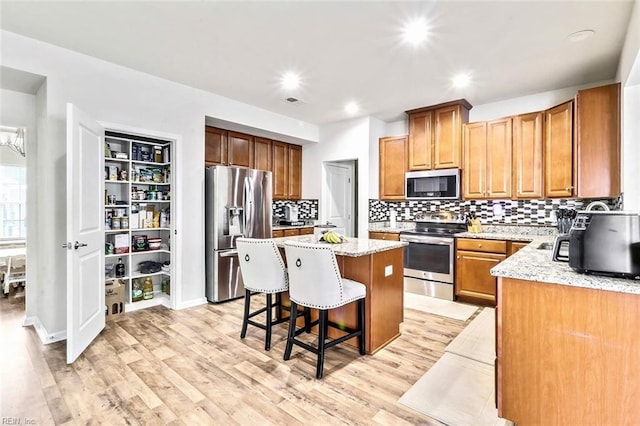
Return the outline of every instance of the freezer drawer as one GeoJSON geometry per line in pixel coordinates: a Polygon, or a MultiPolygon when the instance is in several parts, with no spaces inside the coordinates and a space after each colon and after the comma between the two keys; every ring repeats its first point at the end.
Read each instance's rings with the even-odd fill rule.
{"type": "Polygon", "coordinates": [[[244,296],[244,287],[237,257],[237,252],[234,248],[233,250],[215,251],[211,254],[212,258],[211,267],[207,269],[207,277],[206,296],[209,301],[214,302],[220,302],[244,296]]]}

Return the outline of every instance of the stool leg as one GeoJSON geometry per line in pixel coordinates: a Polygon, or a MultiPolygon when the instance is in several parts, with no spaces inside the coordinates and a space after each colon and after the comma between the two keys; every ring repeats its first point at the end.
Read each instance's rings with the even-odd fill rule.
{"type": "Polygon", "coordinates": [[[250,298],[251,294],[250,290],[245,289],[244,313],[242,328],[240,337],[245,339],[248,323],[249,314],[250,308],[250,298]]]}
{"type": "Polygon", "coordinates": [[[296,321],[297,313],[297,304],[291,300],[291,306],[289,326],[287,342],[286,347],[283,358],[285,361],[290,359],[290,357],[293,345],[293,341],[295,336],[296,321]]]}
{"type": "Polygon", "coordinates": [[[359,353],[364,356],[365,352],[365,298],[358,300],[358,329],[362,332],[358,337],[359,353]]]}
{"type": "Polygon", "coordinates": [[[310,316],[311,311],[310,308],[306,307],[305,306],[304,317],[305,327],[305,331],[306,333],[310,333],[311,331],[311,314],[310,316]]]}
{"type": "Polygon", "coordinates": [[[323,366],[324,360],[325,344],[327,329],[327,310],[319,310],[318,344],[317,374],[316,375],[317,379],[321,379],[323,376],[323,366]]]}
{"type": "Polygon", "coordinates": [[[272,316],[272,294],[266,294],[266,329],[265,346],[265,350],[269,352],[271,340],[272,316]]]}

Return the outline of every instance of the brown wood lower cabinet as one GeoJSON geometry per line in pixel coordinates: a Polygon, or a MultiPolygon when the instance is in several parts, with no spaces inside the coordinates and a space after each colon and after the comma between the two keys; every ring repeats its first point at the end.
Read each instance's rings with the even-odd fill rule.
{"type": "Polygon", "coordinates": [[[272,238],[276,238],[288,236],[308,235],[314,233],[314,227],[305,227],[303,228],[294,228],[275,230],[272,231],[272,238]]]}
{"type": "Polygon", "coordinates": [[[640,328],[640,295],[506,278],[499,278],[498,283],[497,335],[497,382],[498,415],[519,425],[640,425],[640,328]]]}
{"type": "Polygon", "coordinates": [[[456,267],[455,290],[456,297],[462,300],[493,306],[496,304],[496,294],[497,278],[491,275],[489,270],[523,247],[529,244],[528,242],[462,238],[456,240],[456,267]]]}
{"type": "Polygon", "coordinates": [[[399,234],[397,233],[385,232],[369,232],[369,239],[377,239],[384,240],[399,241],[399,234]]]}
{"type": "MultiPolygon", "coordinates": [[[[400,335],[400,325],[404,319],[403,288],[403,248],[397,248],[358,257],[344,256],[336,256],[338,265],[342,276],[362,283],[366,286],[367,292],[365,307],[365,337],[366,352],[370,354],[374,353],[392,341],[400,335]],[[386,275],[384,269],[388,266],[392,266],[392,275],[386,275]]],[[[353,328],[357,327],[357,303],[352,303],[330,311],[328,320],[353,328]]],[[[346,333],[330,327],[328,335],[332,338],[338,338],[346,333]]],[[[350,339],[344,343],[357,347],[357,339],[350,339]]],[[[312,320],[317,319],[318,315],[316,310],[312,310],[312,320]]],[[[283,295],[283,304],[288,305],[288,295],[283,295]]],[[[302,327],[303,321],[300,317],[297,324],[302,327]]]]}

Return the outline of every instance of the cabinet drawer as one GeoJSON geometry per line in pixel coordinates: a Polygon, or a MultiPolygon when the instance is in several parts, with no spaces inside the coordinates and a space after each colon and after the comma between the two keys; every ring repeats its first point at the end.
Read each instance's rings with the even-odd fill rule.
{"type": "Polygon", "coordinates": [[[369,232],[369,239],[377,239],[395,241],[399,241],[399,234],[394,233],[382,232],[369,232]]]}
{"type": "Polygon", "coordinates": [[[457,250],[464,250],[481,252],[498,253],[506,254],[507,250],[507,242],[500,240],[474,239],[459,238],[457,241],[457,250]]]}
{"type": "Polygon", "coordinates": [[[300,233],[299,229],[285,229],[284,231],[284,235],[285,237],[290,236],[296,236],[300,235],[300,233]]]}
{"type": "Polygon", "coordinates": [[[272,237],[275,238],[284,237],[284,231],[282,230],[273,230],[272,233],[272,237]]]}
{"type": "Polygon", "coordinates": [[[301,228],[299,232],[301,236],[302,235],[309,235],[314,234],[314,229],[313,227],[309,227],[307,228],[301,228]]]}

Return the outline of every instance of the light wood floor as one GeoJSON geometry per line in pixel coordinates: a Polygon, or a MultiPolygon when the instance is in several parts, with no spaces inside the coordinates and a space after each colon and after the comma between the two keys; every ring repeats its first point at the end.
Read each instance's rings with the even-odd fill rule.
{"type": "Polygon", "coordinates": [[[396,402],[439,358],[447,345],[477,314],[465,322],[406,309],[401,337],[374,355],[360,357],[355,349],[341,345],[326,351],[325,376],[321,381],[315,379],[315,356],[295,346],[290,361],[282,361],[286,331],[285,323],[275,327],[271,351],[263,350],[263,331],[251,326],[245,340],[239,338],[243,300],[176,311],[160,307],[129,313],[124,318],[107,323],[105,330],[72,366],[65,364],[65,342],[42,345],[32,327],[20,327],[24,312],[23,299],[10,298],[0,300],[0,345],[2,357],[0,380],[0,418],[19,418],[24,425],[31,419],[37,424],[173,424],[177,425],[236,424],[262,425],[317,424],[373,424],[394,425],[413,424],[436,425],[441,424],[396,402]]]}

